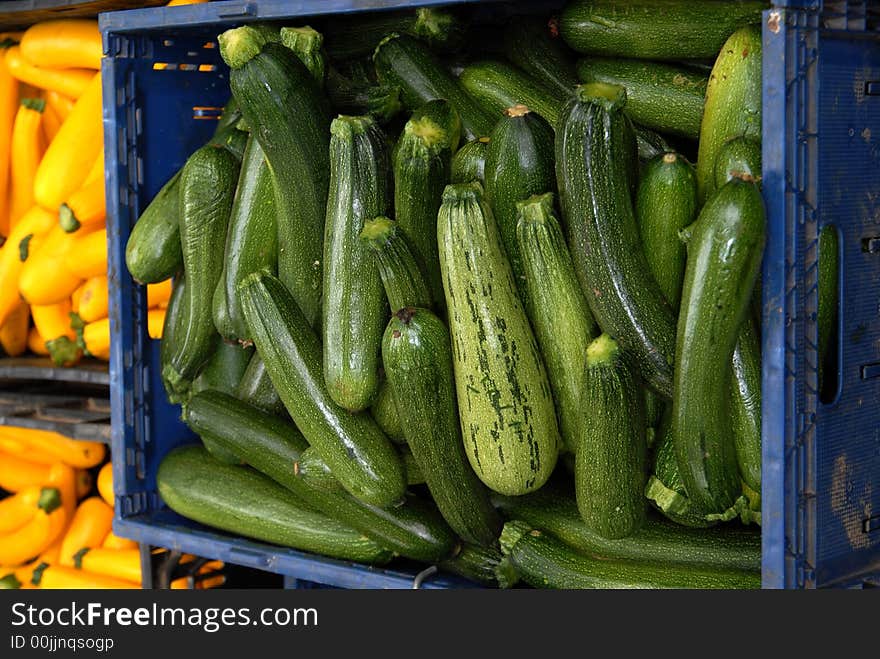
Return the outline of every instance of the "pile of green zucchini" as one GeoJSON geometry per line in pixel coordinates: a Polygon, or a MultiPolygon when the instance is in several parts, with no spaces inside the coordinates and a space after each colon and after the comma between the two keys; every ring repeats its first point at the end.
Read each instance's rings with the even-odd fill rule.
{"type": "Polygon", "coordinates": [[[128,242],[127,264],[135,279],[146,284],[176,274],[161,345],[161,373],[170,400],[182,404],[183,418],[204,444],[176,449],[163,459],[156,482],[164,503],[185,517],[228,532],[339,559],[380,565],[398,557],[435,565],[487,585],[563,588],[749,588],[760,587],[761,383],[759,270],[766,236],[761,192],[761,0],[574,0],[556,16],[517,15],[493,27],[470,21],[467,10],[430,9],[342,17],[314,28],[246,25],[218,35],[233,94],[213,138],[191,156],[142,214],[128,242]]]}

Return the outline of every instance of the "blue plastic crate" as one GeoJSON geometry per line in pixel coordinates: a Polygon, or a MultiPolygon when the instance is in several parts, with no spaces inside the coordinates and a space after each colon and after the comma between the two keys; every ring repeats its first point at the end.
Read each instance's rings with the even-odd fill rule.
{"type": "MultiPolygon", "coordinates": [[[[880,318],[877,301],[880,284],[880,253],[871,252],[880,239],[880,165],[874,145],[880,138],[880,98],[872,100],[874,79],[880,94],[880,35],[874,2],[790,1],[764,14],[764,184],[769,226],[764,272],[763,580],[765,587],[807,587],[861,584],[880,572],[880,376],[880,318]],[[829,222],[839,228],[841,249],[840,394],[831,404],[819,404],[816,362],[817,234],[829,222]]],[[[214,130],[209,119],[228,98],[227,73],[214,43],[218,31],[247,21],[295,18],[354,11],[455,3],[444,1],[275,0],[254,2],[218,2],[171,9],[161,8],[103,14],[100,21],[105,37],[105,132],[108,173],[112,353],[111,357],[114,475],[118,498],[115,532],[138,540],[287,575],[289,583],[302,580],[340,587],[410,587],[417,570],[393,571],[364,568],[230,537],[180,518],[162,506],[154,485],[158,462],[172,447],[195,439],[178,419],[178,409],[167,404],[157,372],[158,345],[146,337],[144,291],[132,281],[124,265],[124,246],[137,215],[162,184],[214,130]]],[[[510,2],[475,8],[494,18],[503,9],[549,8],[546,2],[510,2]]],[[[430,578],[424,586],[452,587],[461,581],[430,578]]]]}

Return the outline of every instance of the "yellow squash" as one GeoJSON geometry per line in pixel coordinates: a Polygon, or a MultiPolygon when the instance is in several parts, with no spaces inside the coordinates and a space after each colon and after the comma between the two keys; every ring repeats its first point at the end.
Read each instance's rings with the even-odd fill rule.
{"type": "Polygon", "coordinates": [[[26,524],[8,534],[0,535],[0,563],[14,565],[22,563],[46,550],[60,536],[67,522],[60,492],[57,488],[41,488],[36,514],[26,524]]]}
{"type": "Polygon", "coordinates": [[[83,234],[82,230],[78,231],[65,253],[64,266],[65,270],[80,279],[87,279],[107,274],[107,236],[106,229],[98,229],[83,234]]]}
{"type": "Polygon", "coordinates": [[[63,539],[59,561],[61,565],[73,566],[75,554],[85,547],[91,548],[100,547],[107,535],[111,530],[113,509],[105,503],[101,497],[94,496],[81,501],[63,539]]]}
{"type": "Polygon", "coordinates": [[[44,146],[41,125],[46,102],[37,98],[25,98],[21,102],[17,111],[12,134],[11,148],[13,156],[11,162],[11,192],[10,229],[14,227],[19,218],[27,212],[34,204],[33,188],[36,172],[43,154],[44,146]]]}
{"type": "Polygon", "coordinates": [[[75,69],[53,69],[36,67],[27,60],[22,54],[20,46],[12,46],[7,49],[5,55],[5,61],[9,71],[19,81],[30,84],[39,89],[53,90],[72,98],[78,99],[87,92],[91,79],[96,73],[92,70],[79,68],[75,69]]]}
{"type": "Polygon", "coordinates": [[[99,471],[97,479],[97,487],[100,495],[108,505],[112,508],[115,504],[113,487],[112,462],[107,462],[99,471]]]}
{"type": "Polygon", "coordinates": [[[0,535],[9,533],[19,528],[29,521],[36,513],[42,487],[38,485],[32,485],[22,489],[18,492],[0,500],[0,535]]]}
{"type": "Polygon", "coordinates": [[[149,309],[159,308],[163,308],[167,307],[172,291],[172,280],[170,279],[154,284],[147,285],[147,304],[149,309]]]}
{"type": "Polygon", "coordinates": [[[6,65],[3,51],[0,47],[0,235],[7,236],[9,232],[9,209],[8,186],[12,131],[18,104],[18,81],[10,73],[6,65]]]}
{"type": "Polygon", "coordinates": [[[3,433],[12,436],[40,453],[52,455],[58,460],[72,467],[80,469],[87,469],[100,465],[106,456],[106,445],[102,443],[83,440],[74,440],[52,431],[38,429],[14,427],[3,427],[3,433]]]}
{"type": "Polygon", "coordinates": [[[102,548],[109,549],[132,549],[138,547],[138,543],[133,540],[122,538],[116,535],[111,531],[107,536],[102,544],[102,548]]]}
{"type": "Polygon", "coordinates": [[[94,548],[84,548],[75,555],[74,567],[90,572],[131,582],[140,585],[142,580],[140,549],[107,549],[100,547],[94,548]]]}
{"type": "Polygon", "coordinates": [[[28,333],[28,349],[33,353],[39,356],[48,356],[50,353],[38,331],[35,327],[31,327],[28,333]]]}
{"type": "Polygon", "coordinates": [[[95,277],[89,278],[83,286],[79,301],[78,309],[77,313],[84,322],[88,323],[108,316],[108,280],[106,276],[101,275],[95,277]]]}
{"type": "Polygon", "coordinates": [[[62,123],[67,119],[74,105],[75,100],[56,91],[52,90],[45,90],[45,96],[48,108],[51,108],[62,123]]]}
{"type": "Polygon", "coordinates": [[[43,589],[73,589],[77,590],[92,589],[140,589],[140,585],[127,581],[89,572],[72,567],[58,564],[37,567],[33,574],[33,581],[35,585],[43,589]]]}
{"type": "Polygon", "coordinates": [[[65,264],[69,253],[74,247],[75,238],[56,223],[36,250],[30,253],[21,270],[18,280],[18,289],[22,298],[32,305],[49,305],[61,303],[66,300],[69,304],[70,295],[81,285],[83,278],[68,270],[65,264]]]}
{"type": "MultiPolygon", "coordinates": [[[[105,182],[103,176],[96,179],[88,180],[65,201],[59,208],[59,222],[66,232],[73,232],[82,231],[82,233],[104,227],[106,213],[105,194],[105,182]]],[[[95,161],[103,164],[103,158],[95,161]]]]}
{"type": "Polygon", "coordinates": [[[27,341],[30,313],[28,305],[24,302],[20,302],[2,325],[0,325],[0,344],[7,356],[14,357],[19,356],[25,352],[27,348],[27,341]]]}
{"type": "Polygon", "coordinates": [[[40,22],[27,29],[22,36],[20,44],[22,54],[31,64],[43,68],[63,69],[74,68],[100,69],[102,54],[102,41],[97,21],[85,19],[59,19],[40,22]]]}

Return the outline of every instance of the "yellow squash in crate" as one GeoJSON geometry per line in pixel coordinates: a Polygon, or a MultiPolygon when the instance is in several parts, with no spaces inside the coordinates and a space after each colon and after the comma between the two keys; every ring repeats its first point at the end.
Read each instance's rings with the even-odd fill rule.
{"type": "Polygon", "coordinates": [[[20,102],[13,127],[11,146],[12,157],[11,162],[11,204],[9,227],[13,228],[18,220],[34,205],[33,189],[36,172],[45,148],[41,128],[46,101],[36,98],[25,98],[20,102]]]}
{"type": "Polygon", "coordinates": [[[0,235],[5,236],[9,235],[9,209],[8,186],[12,131],[18,103],[18,81],[10,73],[3,57],[2,49],[0,49],[0,235]]]}
{"type": "Polygon", "coordinates": [[[22,354],[26,351],[30,316],[30,309],[26,303],[20,302],[2,325],[0,325],[0,345],[8,357],[16,357],[22,354]]]}
{"type": "Polygon", "coordinates": [[[81,288],[81,293],[79,299],[77,312],[83,322],[88,323],[104,318],[108,316],[108,278],[103,275],[93,277],[89,278],[81,288]]]}
{"type": "Polygon", "coordinates": [[[102,463],[106,456],[106,445],[98,442],[71,439],[55,432],[38,429],[14,427],[10,426],[0,426],[0,436],[9,436],[19,441],[30,449],[43,454],[54,456],[55,460],[79,469],[86,469],[94,467],[102,463]]]}
{"type": "Polygon", "coordinates": [[[100,70],[103,51],[101,36],[96,20],[80,19],[59,19],[43,21],[32,26],[25,31],[20,42],[21,54],[33,65],[42,68],[58,69],[81,68],[100,70]]]}
{"type": "Polygon", "coordinates": [[[35,586],[45,589],[139,589],[140,585],[127,581],[76,569],[75,567],[56,564],[42,564],[34,570],[31,581],[35,586]]]}
{"type": "Polygon", "coordinates": [[[68,270],[65,264],[69,253],[74,248],[75,236],[64,231],[56,222],[37,250],[30,254],[19,275],[18,288],[22,298],[32,305],[47,305],[59,303],[69,298],[86,277],[81,277],[68,270]]]}
{"type": "Polygon", "coordinates": [[[108,549],[100,547],[94,548],[84,548],[75,555],[74,567],[91,573],[98,574],[131,582],[140,585],[142,580],[142,573],[139,549],[108,549]]]}
{"type": "MultiPolygon", "coordinates": [[[[70,233],[80,231],[84,233],[104,227],[106,211],[105,196],[105,182],[102,176],[97,179],[88,180],[61,205],[59,211],[59,222],[63,229],[70,233]]],[[[103,159],[99,158],[96,162],[103,166],[103,159]]]]}
{"type": "Polygon", "coordinates": [[[112,508],[115,504],[115,500],[113,487],[112,462],[107,462],[99,471],[97,479],[97,485],[98,491],[103,500],[112,508]]]}
{"type": "Polygon", "coordinates": [[[21,82],[29,84],[39,89],[52,90],[72,98],[78,99],[87,94],[95,71],[87,69],[57,69],[41,68],[33,65],[23,56],[20,45],[7,48],[5,55],[5,63],[10,73],[21,82]]]}
{"type": "Polygon", "coordinates": [[[77,509],[65,534],[62,542],[59,563],[68,566],[74,565],[76,553],[85,548],[91,548],[100,547],[111,529],[113,509],[109,506],[98,496],[93,496],[82,501],[77,509]]]}
{"type": "Polygon", "coordinates": [[[35,507],[35,513],[24,525],[9,533],[0,535],[0,564],[17,565],[47,549],[63,531],[67,521],[59,488],[43,487],[35,507]]]}
{"type": "Polygon", "coordinates": [[[99,229],[83,235],[82,229],[75,234],[75,238],[66,251],[64,261],[65,270],[80,279],[86,279],[107,274],[107,235],[105,229],[99,229]]]}
{"type": "Polygon", "coordinates": [[[22,256],[29,257],[28,244],[33,241],[33,236],[41,236],[50,231],[57,223],[56,215],[39,207],[33,206],[21,219],[10,233],[6,242],[0,250],[0,280],[3,284],[0,288],[0,325],[2,325],[21,301],[18,289],[18,282],[23,265],[22,256]],[[25,245],[23,251],[21,242],[32,236],[25,245]]]}

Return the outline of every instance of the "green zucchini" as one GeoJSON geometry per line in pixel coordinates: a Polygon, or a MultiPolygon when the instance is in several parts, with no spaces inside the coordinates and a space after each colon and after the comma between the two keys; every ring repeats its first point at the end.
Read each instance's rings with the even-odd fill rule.
{"type": "Polygon", "coordinates": [[[382,564],[391,559],[391,553],[372,540],[346,525],[306,507],[291,493],[265,476],[246,467],[226,465],[215,460],[203,449],[196,447],[184,447],[173,450],[162,460],[157,475],[158,491],[166,505],[179,514],[195,521],[242,536],[331,557],[369,563],[382,564]]]}
{"type": "Polygon", "coordinates": [[[597,83],[579,87],[576,96],[565,106],[556,135],[556,166],[561,206],[568,229],[569,246],[578,276],[594,317],[603,331],[615,337],[633,356],[644,380],[659,394],[670,398],[672,391],[672,364],[675,340],[675,321],[673,312],[651,274],[641,243],[630,192],[632,181],[631,163],[636,159],[636,147],[630,120],[625,116],[626,94],[624,88],[597,83]]]}
{"type": "Polygon", "coordinates": [[[348,77],[329,64],[326,71],[325,90],[330,104],[337,112],[352,115],[362,115],[369,114],[382,124],[386,124],[396,117],[404,109],[400,99],[400,88],[393,86],[376,84],[362,79],[354,80],[348,77]]]}
{"type": "Polygon", "coordinates": [[[742,25],[760,23],[762,12],[769,4],[760,0],[740,0],[697,2],[690,0],[576,0],[566,5],[559,18],[559,31],[564,41],[575,51],[613,57],[628,57],[640,59],[665,60],[698,59],[715,57],[729,35],[742,25]]]}
{"type": "Polygon", "coordinates": [[[220,133],[216,133],[214,137],[208,144],[214,146],[226,149],[236,160],[240,164],[248,141],[249,133],[238,128],[241,123],[220,133]]]}
{"type": "Polygon", "coordinates": [[[309,442],[316,449],[346,490],[363,501],[378,506],[389,506],[401,500],[405,487],[405,481],[402,464],[391,443],[368,414],[352,414],[334,402],[327,391],[321,368],[321,346],[318,337],[310,328],[306,319],[280,280],[266,273],[253,273],[240,286],[245,320],[275,388],[297,426],[309,442]]]}
{"type": "Polygon", "coordinates": [[[716,157],[714,172],[715,176],[715,187],[720,188],[732,178],[750,176],[759,182],[762,176],[762,157],[760,141],[752,138],[744,137],[734,137],[726,142],[721,146],[716,157]]]}
{"type": "Polygon", "coordinates": [[[460,85],[420,42],[409,36],[394,33],[381,40],[373,56],[380,82],[400,87],[402,100],[407,109],[414,110],[428,101],[439,99],[446,99],[459,115],[463,134],[468,140],[489,134],[494,123],[494,117],[487,113],[465,91],[460,85]]]}
{"type": "Polygon", "coordinates": [[[461,45],[464,35],[463,26],[457,16],[444,8],[428,7],[421,7],[414,10],[365,13],[334,16],[326,35],[326,50],[333,59],[343,60],[361,57],[372,53],[383,37],[394,32],[404,33],[418,39],[434,49],[453,52],[461,45]]]}
{"type": "Polygon", "coordinates": [[[259,354],[255,350],[248,364],[236,387],[235,396],[241,400],[253,406],[272,414],[278,415],[287,414],[284,405],[270,379],[263,361],[259,354]]]}
{"type": "Polygon", "coordinates": [[[184,322],[187,316],[186,310],[188,295],[186,289],[186,274],[182,272],[174,278],[172,291],[166,311],[163,326],[163,332],[159,347],[160,374],[169,402],[174,403],[180,403],[182,398],[177,394],[165,375],[170,371],[171,358],[177,351],[177,346],[182,340],[184,322]]]}
{"type": "Polygon", "coordinates": [[[679,237],[679,231],[693,223],[697,213],[697,189],[694,169],[684,156],[672,151],[649,161],[642,172],[636,198],[636,212],[643,249],[650,271],[671,308],[676,312],[679,308],[686,261],[686,249],[679,237]]]}
{"type": "Polygon", "coordinates": [[[245,26],[223,32],[219,38],[221,54],[230,67],[230,87],[240,106],[245,119],[262,146],[272,177],[277,213],[278,276],[291,292],[312,327],[318,327],[321,315],[323,236],[329,180],[329,110],[327,101],[311,74],[294,53],[280,43],[268,43],[258,30],[245,26]]]}
{"type": "Polygon", "coordinates": [[[517,239],[517,203],[539,194],[555,191],[554,151],[553,147],[554,133],[547,121],[524,105],[516,105],[506,109],[491,134],[484,171],[486,199],[491,207],[514,278],[515,284],[521,297],[525,300],[526,288],[524,284],[525,271],[517,239]]]}
{"type": "Polygon", "coordinates": [[[707,90],[703,122],[699,138],[699,149],[697,161],[697,176],[700,203],[705,204],[716,188],[716,164],[720,150],[731,138],[744,137],[760,141],[762,133],[762,58],[761,29],[754,27],[747,27],[738,30],[731,35],[722,48],[711,73],[707,90]]]}
{"type": "Polygon", "coordinates": [[[425,484],[426,480],[410,449],[404,443],[397,447],[403,463],[406,476],[407,486],[425,484]]]}
{"type": "Polygon", "coordinates": [[[754,491],[760,493],[761,489],[762,453],[762,428],[761,424],[762,378],[761,351],[757,327],[749,312],[741,327],[732,359],[731,402],[731,420],[733,427],[733,437],[740,477],[745,484],[754,491]]]}
{"type": "MultiPolygon", "coordinates": [[[[307,448],[296,462],[294,466],[294,472],[296,476],[306,480],[310,486],[329,492],[345,492],[338,480],[333,475],[329,468],[314,448],[307,448]]],[[[424,478],[409,449],[403,444],[398,447],[398,452],[402,461],[406,475],[407,485],[416,485],[425,483],[424,478]]]]}
{"type": "Polygon", "coordinates": [[[494,219],[478,183],[447,186],[438,217],[438,241],[452,344],[459,411],[466,452],[474,471],[489,488],[504,494],[518,495],[540,488],[553,470],[561,444],[550,387],[538,347],[518,295],[494,219]]]}
{"type": "Polygon", "coordinates": [[[664,138],[655,132],[643,127],[634,124],[636,139],[638,156],[639,160],[643,163],[648,161],[655,157],[671,151],[671,148],[664,138]]]}
{"type": "MultiPolygon", "coordinates": [[[[406,124],[393,154],[395,219],[413,251],[416,260],[428,284],[434,302],[443,302],[443,292],[439,268],[436,235],[436,219],[444,188],[450,179],[452,154],[457,150],[461,132],[461,124],[455,109],[447,101],[435,100],[427,103],[416,110],[406,124]]],[[[413,302],[410,306],[430,306],[421,302],[413,302]]]]}
{"type": "Polygon", "coordinates": [[[580,400],[584,361],[584,349],[596,334],[595,324],[577,278],[563,234],[553,209],[553,194],[547,193],[518,203],[517,238],[524,271],[526,309],[544,358],[555,402],[564,446],[569,452],[574,452],[580,424],[584,413],[580,400]]]}
{"type": "Polygon", "coordinates": [[[469,64],[463,70],[458,79],[460,84],[480,105],[487,114],[492,117],[494,123],[500,118],[505,109],[520,104],[528,107],[543,118],[552,126],[556,124],[560,110],[566,98],[562,93],[546,86],[539,80],[533,78],[528,74],[505,62],[493,60],[484,60],[469,64]]]}
{"type": "Polygon", "coordinates": [[[462,539],[470,543],[489,546],[501,532],[501,521],[491,504],[486,490],[471,468],[461,438],[459,419],[456,407],[454,375],[449,333],[442,320],[426,309],[403,308],[392,317],[384,334],[382,352],[387,378],[392,387],[407,444],[425,478],[432,496],[444,518],[462,539]]]}
{"type": "Polygon", "coordinates": [[[386,217],[379,217],[364,223],[364,227],[359,238],[374,254],[387,298],[393,314],[406,307],[431,308],[434,300],[406,238],[400,230],[397,223],[386,217]]]}
{"type": "Polygon", "coordinates": [[[645,434],[644,397],[638,387],[638,377],[632,370],[628,356],[610,336],[603,334],[592,342],[586,350],[586,362],[580,401],[583,414],[576,450],[575,488],[578,508],[586,525],[597,534],[610,540],[630,536],[641,528],[645,520],[647,503],[643,495],[647,476],[647,446],[645,434]]]}
{"type": "Polygon", "coordinates": [[[645,494],[650,504],[666,517],[677,525],[692,528],[706,528],[714,525],[717,520],[711,522],[704,512],[691,503],[684,485],[675,452],[672,429],[672,407],[667,406],[657,432],[653,450],[653,471],[646,486],[645,494]]]}
{"type": "Polygon", "coordinates": [[[373,418],[385,434],[393,441],[399,444],[406,442],[393,394],[393,391],[387,379],[383,379],[380,385],[378,394],[371,407],[371,414],[373,418]]]}
{"type": "Polygon", "coordinates": [[[818,364],[819,386],[823,402],[831,402],[837,388],[837,382],[826,376],[830,371],[833,375],[833,367],[837,359],[836,337],[839,312],[838,290],[839,286],[839,237],[835,225],[825,225],[819,233],[818,244],[818,305],[817,314],[818,336],[818,364]]]}
{"type": "Polygon", "coordinates": [[[464,544],[458,554],[439,563],[439,568],[444,571],[452,573],[484,586],[508,588],[516,582],[517,576],[511,571],[503,572],[500,580],[497,573],[501,568],[503,558],[498,548],[494,547],[486,547],[464,544]]]}
{"type": "Polygon", "coordinates": [[[341,116],[332,121],[330,147],[331,175],[324,240],[323,362],[324,379],[331,398],[339,405],[351,411],[365,410],[375,397],[379,387],[379,359],[382,332],[387,315],[387,302],[378,266],[369,249],[360,242],[360,234],[366,221],[385,214],[390,205],[391,179],[384,135],[373,118],[341,116]]]}
{"type": "Polygon", "coordinates": [[[536,530],[530,530],[530,526],[521,522],[508,522],[502,534],[502,551],[512,566],[526,583],[537,588],[574,589],[757,589],[761,587],[761,574],[752,571],[686,566],[670,566],[664,561],[653,563],[641,563],[600,559],[578,553],[550,535],[536,530]]]}
{"type": "Polygon", "coordinates": [[[324,38],[322,34],[309,26],[301,27],[284,27],[280,28],[279,36],[281,43],[295,54],[310,72],[319,86],[323,87],[325,78],[326,63],[323,48],[324,38]]]}
{"type": "Polygon", "coordinates": [[[579,61],[577,67],[579,78],[585,83],[599,82],[623,86],[627,92],[626,112],[633,121],[647,127],[667,133],[695,139],[699,136],[708,79],[708,74],[700,74],[679,66],[657,62],[649,62],[616,58],[587,58],[579,61]]]}
{"type": "Polygon", "coordinates": [[[187,274],[187,299],[179,335],[181,340],[175,341],[169,363],[163,370],[163,377],[179,395],[184,393],[211,355],[216,331],[212,319],[212,303],[214,291],[222,273],[225,241],[239,167],[233,156],[226,150],[208,145],[197,150],[187,161],[183,168],[180,181],[180,236],[184,267],[187,274]]]}
{"type": "Polygon", "coordinates": [[[765,240],[765,212],[761,194],[755,184],[734,178],[719,190],[704,207],[695,223],[687,230],[688,258],[678,323],[673,404],[673,430],[676,456],[687,493],[696,507],[705,513],[720,513],[733,505],[741,491],[735,448],[732,436],[730,389],[733,355],[742,324],[748,312],[751,296],[760,266],[765,240]]]}
{"type": "Polygon", "coordinates": [[[249,364],[254,352],[253,347],[225,341],[218,336],[215,340],[216,346],[211,357],[192,384],[191,393],[195,394],[207,390],[220,391],[232,395],[235,391],[249,364]]]}
{"type": "Polygon", "coordinates": [[[554,37],[548,24],[532,17],[517,17],[509,23],[504,32],[504,54],[507,59],[535,79],[541,81],[548,87],[563,95],[571,95],[579,83],[574,63],[567,50],[558,37],[554,37]]]}
{"type": "Polygon", "coordinates": [[[278,263],[276,210],[272,178],[259,141],[251,136],[245,152],[233,202],[226,242],[223,275],[214,293],[213,304],[214,323],[218,331],[224,339],[232,341],[249,339],[242,316],[237,291],[238,285],[245,276],[258,270],[267,270],[275,275],[278,263]]]}
{"type": "Polygon", "coordinates": [[[482,185],[485,185],[485,165],[490,139],[487,135],[465,143],[452,157],[450,184],[478,182],[482,185]]]}
{"type": "Polygon", "coordinates": [[[759,532],[730,525],[709,530],[691,529],[673,523],[650,511],[641,529],[627,538],[612,540],[604,538],[590,529],[581,518],[569,483],[561,479],[553,481],[537,492],[521,497],[492,496],[493,502],[507,519],[518,519],[527,522],[537,529],[553,535],[580,553],[604,559],[633,561],[637,562],[736,569],[761,572],[761,536],[759,532]]]}
{"type": "Polygon", "coordinates": [[[144,284],[160,282],[174,275],[182,266],[182,256],[179,229],[179,183],[181,171],[179,169],[163,186],[141,214],[132,230],[126,245],[125,259],[128,269],[135,281],[144,284]]]}

